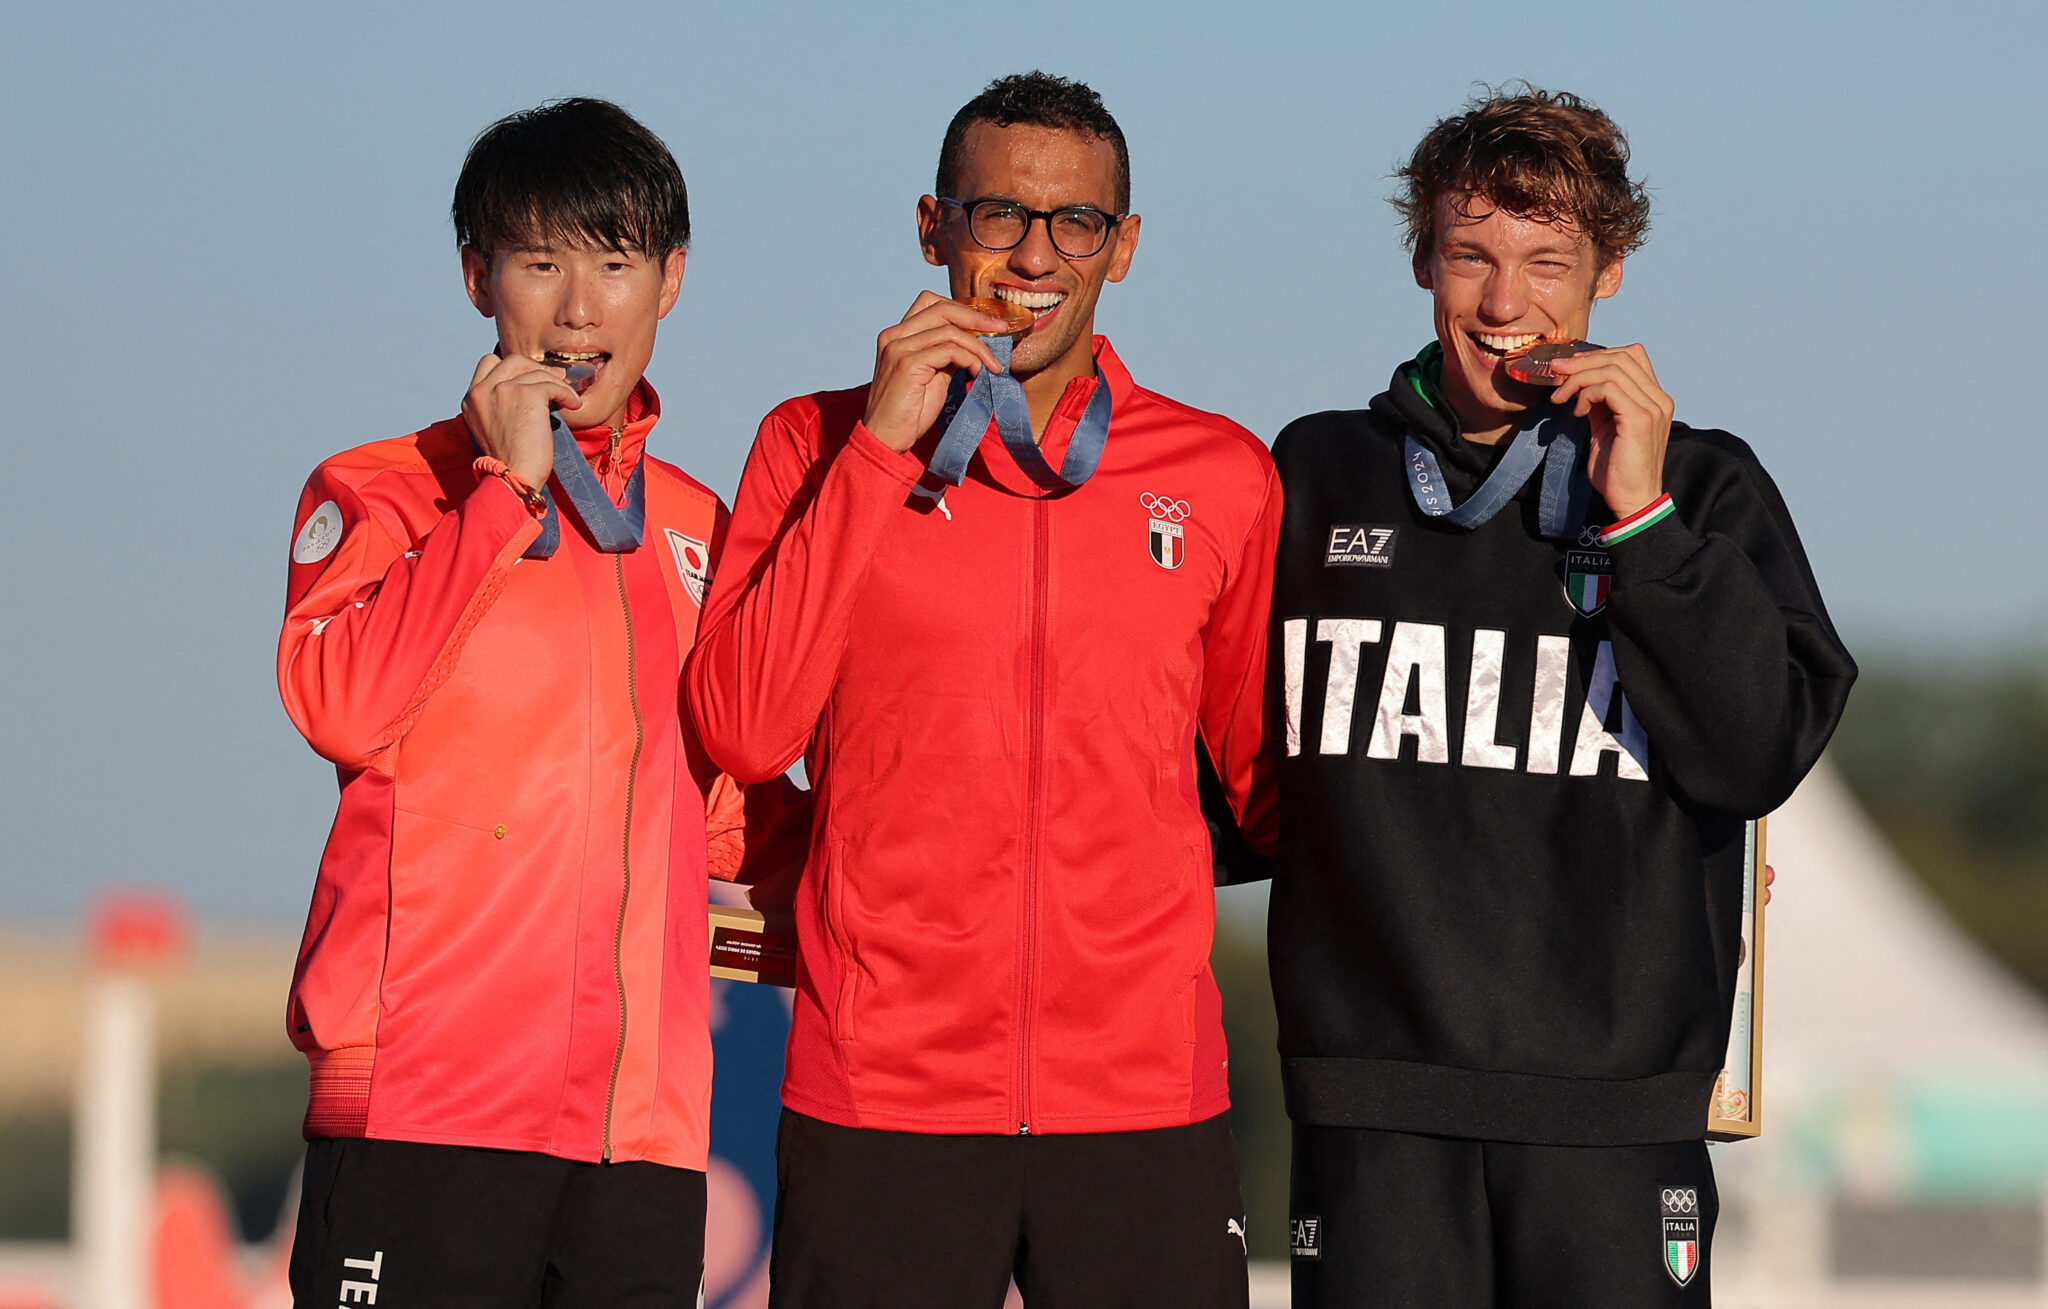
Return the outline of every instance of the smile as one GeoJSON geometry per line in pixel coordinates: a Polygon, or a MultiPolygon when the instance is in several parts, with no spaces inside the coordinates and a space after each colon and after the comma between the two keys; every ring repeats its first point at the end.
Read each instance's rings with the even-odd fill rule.
{"type": "Polygon", "coordinates": [[[1054,291],[1033,292],[1006,286],[998,286],[993,289],[994,295],[998,298],[1031,310],[1035,318],[1042,317],[1058,308],[1066,297],[1066,293],[1054,291]]]}
{"type": "Polygon", "coordinates": [[[1469,333],[1468,337],[1485,353],[1498,358],[1509,358],[1524,353],[1547,339],[1540,333],[1499,334],[1481,333],[1469,333]]]}

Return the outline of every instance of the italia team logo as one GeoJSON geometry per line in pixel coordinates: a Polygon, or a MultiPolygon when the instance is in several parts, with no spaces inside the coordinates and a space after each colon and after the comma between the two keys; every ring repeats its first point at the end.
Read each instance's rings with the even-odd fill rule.
{"type": "Polygon", "coordinates": [[[1687,1286],[1699,1267],[1700,1208],[1697,1189],[1689,1187],[1664,1187],[1660,1192],[1665,1267],[1678,1286],[1687,1286]]]}
{"type": "Polygon", "coordinates": [[[667,538],[674,554],[681,579],[691,597],[701,610],[711,578],[707,544],[672,529],[665,529],[667,538]]]}
{"type": "Polygon", "coordinates": [[[1188,501],[1154,495],[1148,492],[1139,497],[1141,506],[1149,515],[1149,551],[1155,563],[1167,570],[1177,569],[1184,562],[1186,549],[1184,530],[1180,524],[1192,513],[1188,501]]]}
{"type": "Polygon", "coordinates": [[[1605,551],[1594,549],[1571,549],[1566,552],[1565,560],[1566,572],[1565,588],[1572,607],[1583,616],[1592,617],[1605,607],[1610,590],[1613,570],[1610,556],[1605,551]]]}

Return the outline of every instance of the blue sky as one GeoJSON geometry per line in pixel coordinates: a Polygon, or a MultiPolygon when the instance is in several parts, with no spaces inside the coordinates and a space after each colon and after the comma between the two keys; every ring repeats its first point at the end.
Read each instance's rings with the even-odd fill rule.
{"type": "Polygon", "coordinates": [[[445,207],[464,148],[485,122],[553,95],[617,98],[669,140],[690,181],[696,234],[681,306],[665,326],[650,374],[665,398],[656,450],[729,494],[759,416],[787,394],[865,380],[876,333],[935,279],[916,254],[911,217],[949,115],[993,75],[1039,66],[1092,82],[1127,129],[1145,232],[1131,279],[1106,293],[1099,321],[1143,383],[1271,434],[1297,413],[1363,403],[1430,332],[1388,209],[1386,176],[1419,135],[1481,82],[1520,77],[1589,95],[1625,125],[1658,205],[1652,237],[1595,323],[1596,340],[1645,342],[1684,419],[1743,435],[1781,483],[1838,621],[1859,653],[1967,660],[2041,646],[2048,633],[2048,566],[2033,505],[2048,473],[2037,387],[2048,274],[2039,245],[2048,192],[2035,91],[2048,23],[2036,5],[1494,5],[1059,5],[1000,7],[572,4],[133,7],[8,5],[0,90],[8,453],[17,467],[0,632],[0,914],[70,917],[96,885],[160,881],[208,913],[287,922],[301,915],[332,804],[332,773],[304,748],[276,705],[272,661],[296,491],[320,457],[449,415],[491,333],[462,297],[445,207]]]}

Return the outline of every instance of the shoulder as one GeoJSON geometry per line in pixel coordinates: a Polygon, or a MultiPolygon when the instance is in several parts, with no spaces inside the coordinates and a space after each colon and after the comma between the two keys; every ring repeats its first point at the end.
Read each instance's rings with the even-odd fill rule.
{"type": "Polygon", "coordinates": [[[1217,456],[1262,479],[1273,472],[1272,454],[1267,445],[1248,429],[1225,416],[1191,406],[1134,384],[1129,394],[1131,406],[1148,419],[1171,427],[1178,439],[1192,443],[1204,453],[1217,456]]]}
{"type": "Polygon", "coordinates": [[[478,455],[466,426],[458,416],[405,435],[359,445],[330,456],[316,467],[307,486],[360,491],[370,484],[396,476],[400,480],[418,477],[437,482],[437,475],[450,468],[469,465],[478,455]]]}
{"type": "Polygon", "coordinates": [[[1689,491],[1697,495],[1715,495],[1729,490],[1766,491],[1767,498],[1776,499],[1775,489],[1751,445],[1723,429],[1695,428],[1681,422],[1673,423],[1666,458],[1666,475],[1675,495],[1689,491]]]}
{"type": "Polygon", "coordinates": [[[815,450],[836,440],[842,443],[865,414],[869,387],[864,384],[853,388],[815,392],[789,398],[771,409],[761,422],[761,438],[767,438],[772,432],[815,450]]]}
{"type": "Polygon", "coordinates": [[[683,501],[720,509],[724,507],[721,497],[676,465],[652,456],[644,456],[651,486],[658,486],[683,501]]]}
{"type": "Polygon", "coordinates": [[[1372,410],[1328,410],[1302,416],[1286,425],[1275,440],[1273,454],[1284,476],[1293,468],[1315,463],[1326,457],[1355,456],[1362,443],[1383,435],[1379,418],[1372,410]]]}

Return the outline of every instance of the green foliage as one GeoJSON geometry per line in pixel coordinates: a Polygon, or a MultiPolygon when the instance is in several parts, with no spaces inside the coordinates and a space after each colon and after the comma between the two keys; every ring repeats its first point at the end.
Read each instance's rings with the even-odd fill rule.
{"type": "Polygon", "coordinates": [[[2027,667],[1935,676],[1903,668],[1864,672],[1853,694],[1829,755],[1881,831],[1933,894],[1964,927],[2036,988],[2048,994],[2048,672],[2027,667]]]}

